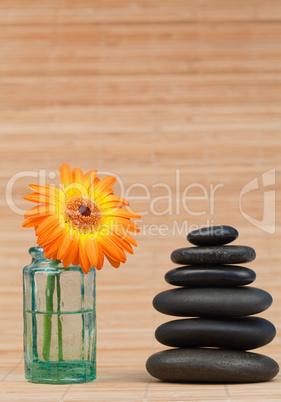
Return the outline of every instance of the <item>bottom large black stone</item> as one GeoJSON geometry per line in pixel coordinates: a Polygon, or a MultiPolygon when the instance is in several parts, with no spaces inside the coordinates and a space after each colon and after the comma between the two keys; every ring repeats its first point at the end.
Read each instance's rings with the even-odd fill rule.
{"type": "Polygon", "coordinates": [[[163,381],[176,382],[189,382],[226,383],[245,383],[262,382],[270,380],[276,376],[279,371],[279,366],[274,360],[266,356],[249,352],[215,349],[209,349],[199,348],[197,349],[172,349],[159,352],[153,355],[147,360],[146,367],[148,372],[153,376],[163,381]]]}

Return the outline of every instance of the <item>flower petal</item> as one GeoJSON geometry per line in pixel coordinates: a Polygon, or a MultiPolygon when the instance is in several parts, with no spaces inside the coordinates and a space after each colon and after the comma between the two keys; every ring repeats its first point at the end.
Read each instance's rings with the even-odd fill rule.
{"type": "Polygon", "coordinates": [[[133,236],[131,236],[131,234],[126,231],[122,225],[117,225],[110,229],[117,234],[123,239],[130,243],[136,247],[137,247],[137,243],[133,236]]]}
{"type": "Polygon", "coordinates": [[[43,216],[39,216],[41,217],[32,217],[27,219],[22,225],[22,227],[27,228],[37,226],[45,219],[47,219],[43,216]]]}
{"type": "Polygon", "coordinates": [[[39,204],[54,203],[55,203],[55,201],[50,199],[45,195],[38,193],[31,193],[23,197],[24,200],[37,203],[39,204]]]}
{"type": "Polygon", "coordinates": [[[60,243],[63,239],[65,235],[63,234],[56,239],[44,246],[43,247],[45,253],[45,257],[47,258],[51,258],[57,253],[58,247],[60,243]]]}
{"type": "Polygon", "coordinates": [[[41,185],[30,184],[29,187],[34,191],[43,195],[45,195],[49,198],[55,198],[60,194],[64,195],[63,194],[63,192],[58,188],[56,186],[47,184],[43,186],[41,185]]]}
{"type": "Polygon", "coordinates": [[[111,238],[118,246],[126,251],[130,254],[133,254],[133,250],[131,245],[125,240],[123,239],[119,236],[113,233],[112,232],[111,238]]]}
{"type": "Polygon", "coordinates": [[[119,247],[114,242],[109,236],[100,236],[99,239],[99,243],[101,246],[104,253],[105,253],[111,258],[116,261],[125,262],[127,257],[123,250],[119,247]]]}
{"type": "Polygon", "coordinates": [[[113,209],[106,210],[104,213],[104,215],[116,216],[135,219],[140,219],[141,217],[141,216],[133,211],[125,210],[127,209],[115,208],[111,208],[113,209]]]}
{"type": "Polygon", "coordinates": [[[69,252],[71,250],[72,240],[72,236],[68,234],[70,233],[65,233],[65,235],[62,241],[59,245],[57,256],[59,260],[63,260],[69,252]]]}
{"type": "Polygon", "coordinates": [[[84,186],[88,189],[89,187],[96,177],[98,172],[97,170],[91,170],[85,174],[84,179],[84,186]]]}
{"type": "Polygon", "coordinates": [[[26,217],[24,218],[31,217],[44,216],[54,214],[56,213],[56,208],[54,205],[50,205],[40,205],[36,206],[25,212],[24,216],[26,217]]]}
{"type": "Polygon", "coordinates": [[[101,180],[97,177],[95,177],[93,181],[91,183],[88,188],[88,193],[91,199],[94,200],[95,198],[95,189],[97,185],[100,181],[101,180]]]}
{"type": "Polygon", "coordinates": [[[96,245],[98,252],[98,261],[96,267],[97,270],[101,270],[103,266],[104,262],[104,255],[101,247],[98,241],[96,239],[96,245]]]}
{"type": "Polygon", "coordinates": [[[86,239],[86,244],[87,254],[89,259],[92,266],[95,267],[97,266],[98,262],[99,254],[98,256],[99,251],[97,247],[96,242],[95,240],[88,237],[86,239]]]}
{"type": "Polygon", "coordinates": [[[59,227],[60,225],[60,220],[58,216],[56,215],[50,215],[52,216],[45,217],[43,221],[39,224],[36,230],[36,234],[37,236],[44,232],[46,230],[51,229],[55,227],[59,227]]]}
{"type": "Polygon", "coordinates": [[[38,235],[37,243],[41,245],[42,246],[48,243],[49,243],[57,238],[64,232],[65,232],[65,228],[62,228],[58,227],[54,229],[53,228],[49,231],[44,231],[39,237],[38,235]]]}
{"type": "MultiPolygon", "coordinates": [[[[68,254],[64,257],[63,261],[63,265],[64,267],[68,267],[71,263],[74,265],[75,258],[79,249],[79,238],[76,236],[74,235],[70,237],[72,242],[70,247],[69,248],[68,254]]],[[[76,265],[79,265],[79,261],[78,259],[78,264],[76,265]]],[[[79,255],[78,253],[78,257],[79,259],[79,255]]]]}
{"type": "Polygon", "coordinates": [[[111,265],[115,268],[119,268],[120,264],[120,262],[118,262],[112,259],[106,254],[105,254],[107,259],[111,265]]]}
{"type": "Polygon", "coordinates": [[[72,174],[72,182],[74,183],[78,183],[82,185],[84,185],[84,176],[83,171],[79,168],[77,167],[73,169],[72,174]]]}
{"type": "Polygon", "coordinates": [[[128,230],[132,232],[136,232],[136,233],[140,232],[140,228],[133,222],[127,218],[119,217],[113,217],[109,216],[111,217],[106,217],[104,220],[104,225],[105,225],[113,229],[114,228],[119,225],[121,225],[125,228],[124,229],[128,230]]]}
{"type": "Polygon", "coordinates": [[[79,249],[79,238],[78,240],[78,249],[75,257],[74,258],[72,263],[74,266],[78,266],[80,264],[79,249]]]}
{"type": "Polygon", "coordinates": [[[120,201],[115,201],[103,203],[103,199],[99,204],[102,210],[108,212],[109,209],[114,210],[119,209],[117,208],[121,208],[128,205],[120,201]]]}
{"type": "Polygon", "coordinates": [[[70,167],[69,164],[65,163],[60,167],[60,180],[63,188],[67,187],[68,186],[72,183],[72,172],[70,167]]]}
{"type": "Polygon", "coordinates": [[[95,202],[99,203],[97,204],[99,205],[102,201],[103,199],[109,195],[112,195],[113,194],[113,190],[108,190],[103,193],[97,194],[95,194],[94,198],[95,202]]]}
{"type": "Polygon", "coordinates": [[[112,186],[116,183],[117,179],[115,176],[108,176],[104,178],[96,185],[95,192],[97,196],[106,191],[110,190],[112,186]]]}
{"type": "Polygon", "coordinates": [[[87,254],[86,243],[86,236],[81,236],[79,240],[79,251],[80,261],[81,267],[84,273],[87,274],[91,268],[91,264],[87,254]]]}
{"type": "Polygon", "coordinates": [[[129,206],[129,201],[124,198],[117,196],[113,194],[109,195],[104,198],[103,199],[100,204],[103,205],[107,203],[111,203],[116,202],[118,205],[120,202],[120,205],[125,205],[129,206]]]}

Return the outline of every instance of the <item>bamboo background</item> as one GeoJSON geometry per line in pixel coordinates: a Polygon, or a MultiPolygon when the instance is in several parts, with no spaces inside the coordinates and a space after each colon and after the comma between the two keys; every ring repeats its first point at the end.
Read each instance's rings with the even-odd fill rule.
{"type": "MultiPolygon", "coordinates": [[[[145,369],[145,361],[152,353],[165,348],[154,340],[154,331],[159,324],[170,319],[153,310],[152,301],[155,294],[170,287],[164,281],[164,273],[173,267],[169,257],[173,249],[187,245],[184,233],[172,233],[173,222],[186,225],[229,224],[237,228],[241,234],[237,242],[256,248],[257,259],[248,266],[258,273],[254,286],[263,288],[274,296],[273,307],[260,315],[274,323],[279,333],[273,342],[259,350],[281,363],[280,341],[281,309],[280,243],[281,91],[281,0],[196,0],[100,0],[0,0],[0,129],[1,241],[0,250],[1,270],[0,293],[0,401],[7,401],[172,401],[281,401],[280,375],[269,383],[234,385],[186,384],[161,383],[149,376],[145,369]],[[21,229],[23,218],[8,207],[5,194],[8,181],[20,172],[38,172],[40,168],[50,174],[46,181],[59,184],[58,168],[65,161],[86,171],[95,168],[118,175],[126,189],[135,184],[148,186],[149,194],[140,186],[132,189],[131,209],[143,213],[142,232],[137,237],[139,246],[125,265],[116,270],[107,265],[97,274],[98,379],[90,384],[53,386],[30,384],[24,380],[22,341],[22,268],[29,263],[28,248],[36,242],[33,230],[21,229]],[[245,195],[242,206],[247,215],[262,220],[263,208],[262,174],[275,168],[275,185],[268,186],[276,195],[276,229],[274,233],[265,232],[247,220],[239,208],[239,195],[246,184],[257,177],[259,188],[245,195]],[[187,193],[198,198],[186,201],[189,211],[185,210],[180,199],[186,187],[195,183],[205,187],[209,196],[211,185],[217,186],[213,211],[210,200],[199,199],[203,192],[196,186],[187,193]],[[151,225],[168,225],[168,235],[157,234],[151,225]],[[167,189],[164,184],[172,191],[170,211],[167,202],[167,189]]],[[[13,199],[17,208],[28,209],[29,205],[21,199],[28,191],[28,184],[39,180],[31,177],[21,177],[13,186],[13,199]]]]}

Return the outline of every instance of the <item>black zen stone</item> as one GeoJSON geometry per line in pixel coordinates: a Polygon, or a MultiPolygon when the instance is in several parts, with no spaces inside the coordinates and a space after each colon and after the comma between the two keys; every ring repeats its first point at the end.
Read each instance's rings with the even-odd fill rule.
{"type": "Polygon", "coordinates": [[[249,352],[218,349],[198,349],[173,349],[167,350],[154,354],[147,360],[146,365],[147,371],[153,376],[163,381],[178,382],[236,383],[244,383],[261,382],[270,380],[276,376],[279,370],[278,364],[272,359],[266,356],[249,352]]]}
{"type": "Polygon", "coordinates": [[[237,230],[230,226],[226,226],[222,225],[220,226],[216,226],[203,228],[190,232],[187,236],[188,241],[193,244],[199,246],[217,246],[227,244],[233,242],[237,238],[239,234],[237,230]]]}
{"type": "Polygon", "coordinates": [[[245,246],[211,246],[207,247],[193,247],[177,249],[172,252],[171,257],[172,262],[177,264],[204,265],[229,264],[236,264],[249,262],[254,260],[256,256],[255,250],[253,248],[245,246]]]}
{"type": "Polygon", "coordinates": [[[263,290],[251,287],[214,288],[202,287],[200,288],[180,288],[164,291],[155,296],[153,302],[154,308],[163,314],[187,317],[241,317],[259,313],[269,308],[272,303],[272,298],[270,294],[263,290]]]}
{"type": "Polygon", "coordinates": [[[185,266],[168,271],[165,276],[165,280],[172,285],[176,286],[193,287],[230,287],[241,286],[249,284],[255,280],[256,276],[255,272],[248,268],[238,266],[226,265],[222,265],[202,266],[196,265],[194,266],[185,266]]]}
{"type": "Polygon", "coordinates": [[[175,320],[162,324],[156,329],[155,336],[158,341],[167,346],[188,348],[205,347],[219,347],[228,349],[249,350],[261,347],[271,342],[274,338],[276,334],[276,330],[273,324],[267,320],[259,317],[247,317],[245,318],[219,319],[213,319],[199,318],[175,320]]]}

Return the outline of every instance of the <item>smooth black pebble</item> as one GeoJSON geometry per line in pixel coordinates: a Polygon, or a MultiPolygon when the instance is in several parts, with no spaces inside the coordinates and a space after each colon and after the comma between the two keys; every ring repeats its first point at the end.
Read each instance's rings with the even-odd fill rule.
{"type": "Polygon", "coordinates": [[[219,347],[228,349],[249,350],[261,347],[271,342],[274,338],[276,334],[276,330],[273,324],[267,320],[259,317],[248,317],[244,318],[222,319],[215,319],[197,318],[176,320],[165,323],[161,325],[156,329],[155,336],[158,341],[167,346],[188,348],[199,347],[219,347]]]}
{"type": "Polygon", "coordinates": [[[187,236],[188,241],[193,244],[199,246],[217,246],[226,244],[230,243],[236,239],[239,235],[238,231],[234,228],[230,226],[220,225],[222,226],[216,226],[203,228],[190,232],[187,236]]]}
{"type": "Polygon", "coordinates": [[[269,308],[272,303],[272,298],[270,294],[263,290],[252,287],[238,287],[226,288],[216,287],[206,288],[203,287],[199,288],[180,288],[164,291],[155,296],[153,300],[153,305],[155,309],[164,314],[178,316],[189,317],[241,317],[259,313],[269,308]]]}
{"type": "Polygon", "coordinates": [[[176,286],[193,287],[217,287],[221,286],[230,287],[241,286],[249,284],[255,280],[256,276],[255,272],[252,270],[244,267],[228,265],[208,266],[202,266],[196,265],[194,266],[185,266],[168,271],[165,276],[165,280],[172,285],[176,286]]]}
{"type": "Polygon", "coordinates": [[[148,372],[153,376],[163,381],[180,382],[233,383],[242,383],[261,382],[270,380],[276,376],[279,371],[279,366],[274,360],[266,356],[250,352],[216,349],[199,349],[173,349],[167,350],[154,354],[147,360],[146,367],[148,372]]]}
{"type": "Polygon", "coordinates": [[[253,248],[246,246],[209,246],[207,247],[196,247],[182,248],[174,250],[171,255],[171,259],[173,263],[179,264],[202,265],[231,264],[236,264],[249,262],[254,260],[256,256],[255,250],[253,248]]]}

